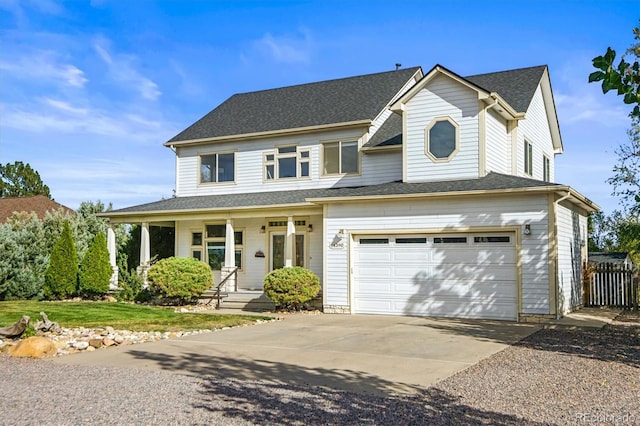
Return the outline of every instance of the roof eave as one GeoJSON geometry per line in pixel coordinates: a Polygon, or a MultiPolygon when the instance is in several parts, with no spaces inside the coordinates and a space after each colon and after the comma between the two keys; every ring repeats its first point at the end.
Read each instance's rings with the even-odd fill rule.
{"type": "Polygon", "coordinates": [[[417,193],[403,194],[370,195],[356,196],[330,197],[314,198],[307,198],[306,201],[317,204],[327,204],[333,202],[355,202],[373,200],[387,200],[407,198],[424,198],[447,197],[463,196],[486,195],[496,195],[520,193],[538,193],[558,191],[562,188],[568,189],[568,187],[555,185],[550,185],[546,186],[521,188],[493,189],[485,190],[474,190],[458,191],[436,192],[427,193],[421,192],[417,193]]]}
{"type": "Polygon", "coordinates": [[[372,121],[371,119],[353,121],[338,123],[333,123],[295,128],[274,130],[233,135],[228,135],[209,138],[205,138],[177,141],[169,141],[163,144],[165,147],[179,147],[189,145],[195,145],[208,143],[227,142],[268,137],[273,137],[285,134],[291,135],[296,134],[309,133],[331,129],[366,128],[371,125],[372,121]]]}

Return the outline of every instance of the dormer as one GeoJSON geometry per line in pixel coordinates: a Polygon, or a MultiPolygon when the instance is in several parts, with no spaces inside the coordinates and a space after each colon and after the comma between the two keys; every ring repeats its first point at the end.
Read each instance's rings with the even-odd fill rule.
{"type": "Polygon", "coordinates": [[[486,176],[490,171],[534,178],[541,180],[553,180],[553,156],[562,152],[562,145],[547,67],[541,66],[466,77],[462,77],[440,65],[436,65],[418,82],[390,106],[391,110],[402,117],[403,181],[408,182],[477,178],[486,176]]]}

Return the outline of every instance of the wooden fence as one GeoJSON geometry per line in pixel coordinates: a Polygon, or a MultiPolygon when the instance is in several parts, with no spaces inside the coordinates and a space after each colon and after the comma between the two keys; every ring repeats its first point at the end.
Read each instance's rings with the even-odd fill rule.
{"type": "Polygon", "coordinates": [[[605,306],[631,308],[638,309],[638,272],[632,268],[613,264],[602,264],[594,265],[590,264],[586,269],[585,290],[584,294],[585,298],[585,305],[590,306],[605,306]]]}

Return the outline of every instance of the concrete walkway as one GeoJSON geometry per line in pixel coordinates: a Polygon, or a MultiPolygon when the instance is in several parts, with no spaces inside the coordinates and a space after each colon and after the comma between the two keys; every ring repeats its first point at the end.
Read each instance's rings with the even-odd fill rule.
{"type": "Polygon", "coordinates": [[[300,315],[287,315],[280,321],[230,329],[182,338],[127,346],[65,356],[49,360],[54,363],[81,365],[92,365],[156,370],[196,376],[215,375],[243,380],[265,380],[278,383],[319,386],[343,390],[381,394],[396,393],[413,393],[468,367],[538,330],[541,326],[506,322],[451,320],[408,317],[353,315],[300,315]]]}

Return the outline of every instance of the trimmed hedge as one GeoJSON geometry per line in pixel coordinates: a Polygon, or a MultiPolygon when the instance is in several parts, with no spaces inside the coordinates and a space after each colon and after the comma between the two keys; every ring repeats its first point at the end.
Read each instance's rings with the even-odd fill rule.
{"type": "Polygon", "coordinates": [[[77,291],[78,271],[78,257],[69,221],[65,221],[63,227],[62,233],[53,246],[48,266],[45,275],[44,294],[49,299],[63,299],[75,295],[77,291]]]}
{"type": "Polygon", "coordinates": [[[213,286],[213,279],[211,271],[208,265],[202,262],[192,258],[186,258],[170,257],[157,262],[149,269],[147,277],[150,291],[163,298],[176,299],[181,302],[186,302],[198,297],[207,289],[213,286]]]}
{"type": "Polygon", "coordinates": [[[264,280],[264,293],[268,297],[275,303],[278,308],[283,308],[297,310],[301,308],[303,304],[314,298],[319,292],[321,288],[319,283],[319,279],[314,273],[307,269],[300,267],[289,267],[275,270],[268,274],[264,280]]]}
{"type": "Polygon", "coordinates": [[[82,295],[92,297],[106,294],[109,290],[110,281],[113,273],[113,269],[110,264],[109,255],[106,238],[103,232],[99,232],[91,242],[83,259],[79,275],[79,290],[82,295]]]}

